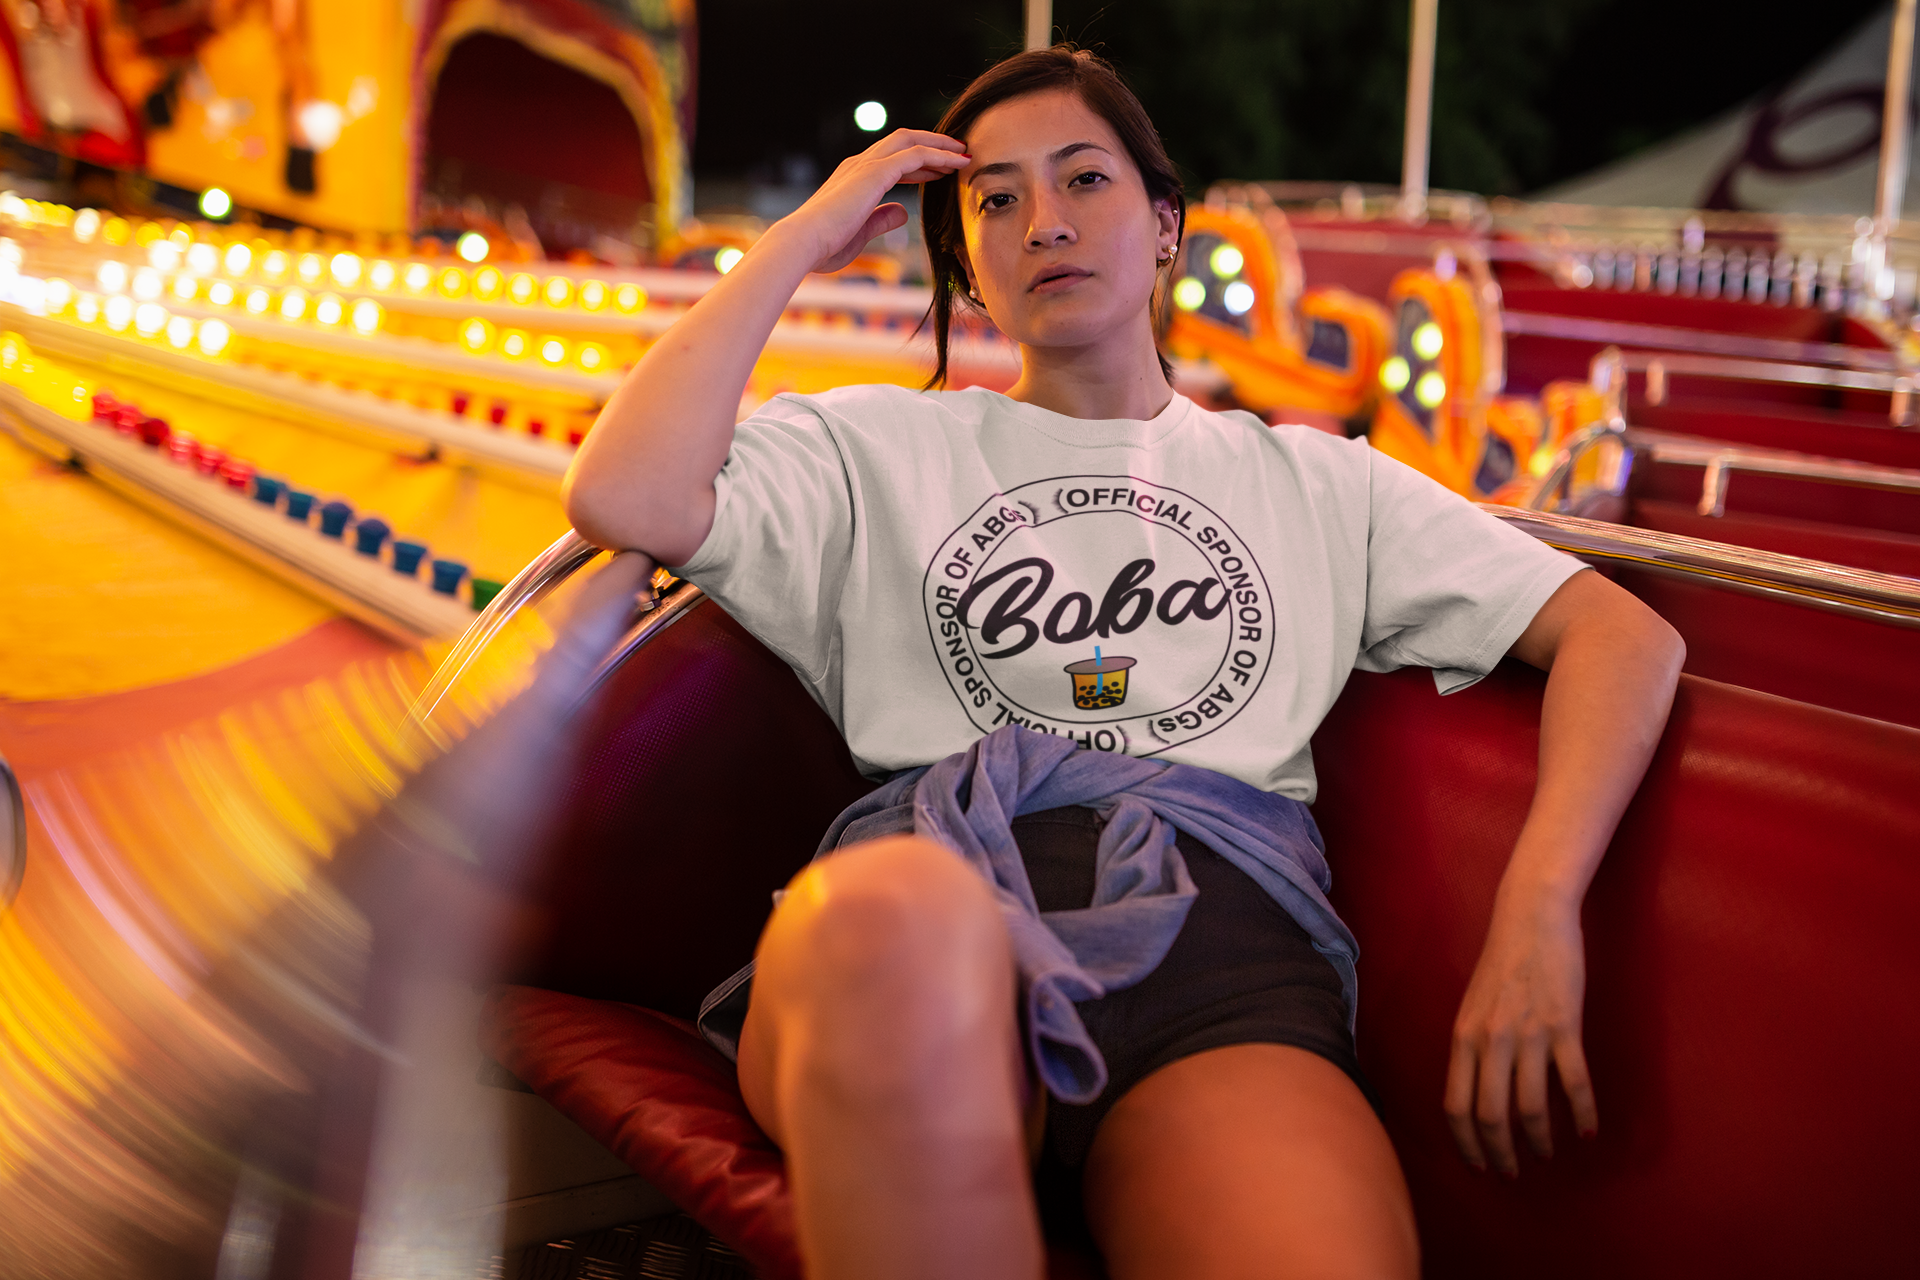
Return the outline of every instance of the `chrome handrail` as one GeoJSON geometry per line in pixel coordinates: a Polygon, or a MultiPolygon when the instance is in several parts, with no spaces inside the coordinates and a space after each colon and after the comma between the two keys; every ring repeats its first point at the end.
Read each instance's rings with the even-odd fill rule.
{"type": "Polygon", "coordinates": [[[1726,444],[1704,438],[1634,429],[1627,434],[1631,444],[1653,462],[1684,466],[1703,466],[1706,470],[1698,510],[1702,516],[1724,516],[1728,481],[1735,470],[1890,491],[1920,493],[1920,470],[1860,462],[1789,451],[1726,444]]]}
{"type": "Polygon", "coordinates": [[[571,528],[509,581],[461,636],[416,699],[410,713],[411,720],[419,726],[427,726],[439,704],[480,653],[519,611],[536,603],[602,552],[571,528]]]}
{"type": "MultiPolygon", "coordinates": [[[[495,597],[440,664],[410,709],[410,721],[437,741],[431,722],[437,707],[483,651],[521,610],[529,609],[592,562],[602,551],[570,529],[510,581],[495,597]]],[[[587,685],[587,694],[598,687],[625,658],[706,598],[695,585],[675,578],[663,568],[657,568],[634,602],[639,616],[595,670],[587,685]]]]}
{"type": "Polygon", "coordinates": [[[1912,629],[1920,629],[1920,580],[1842,566],[1815,560],[1553,513],[1480,503],[1483,510],[1554,547],[1593,564],[1612,565],[1680,578],[1698,580],[1739,592],[1912,629]]]}
{"type": "Polygon", "coordinates": [[[17,895],[23,882],[27,853],[25,810],[22,794],[13,770],[4,758],[0,758],[0,811],[0,844],[0,910],[7,908],[17,895]]]}
{"type": "Polygon", "coordinates": [[[1896,351],[1839,344],[1711,332],[1666,325],[1639,323],[1509,310],[1500,317],[1503,330],[1509,334],[1594,342],[1714,355],[1819,364],[1862,370],[1906,372],[1914,369],[1896,351]]]}

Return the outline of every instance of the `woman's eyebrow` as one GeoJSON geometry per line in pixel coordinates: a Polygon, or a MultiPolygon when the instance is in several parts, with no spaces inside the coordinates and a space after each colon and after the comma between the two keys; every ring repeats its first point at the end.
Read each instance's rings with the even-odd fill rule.
{"type": "MultiPolygon", "coordinates": [[[[1002,161],[979,166],[968,175],[967,182],[971,184],[984,178],[1017,172],[1023,167],[1016,161],[1002,161]]],[[[1050,164],[1057,164],[1083,151],[1092,150],[1111,155],[1107,149],[1090,141],[1082,141],[1069,144],[1049,154],[1046,158],[1050,164]]]]}

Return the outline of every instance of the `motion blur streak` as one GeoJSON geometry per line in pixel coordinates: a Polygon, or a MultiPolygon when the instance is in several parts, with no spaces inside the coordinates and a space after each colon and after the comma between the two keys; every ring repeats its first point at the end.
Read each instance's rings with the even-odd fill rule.
{"type": "MultiPolygon", "coordinates": [[[[410,653],[351,666],[340,675],[69,767],[24,776],[31,856],[19,899],[0,915],[0,1271],[9,1279],[117,1276],[244,1279],[267,1276],[289,1207],[352,1216],[355,1206],[330,1206],[301,1190],[317,1156],[299,1118],[316,1111],[329,1065],[357,1052],[380,1064],[398,1055],[366,1028],[360,1005],[373,937],[368,920],[325,875],[339,845],[436,753],[406,717],[438,654],[410,653]]],[[[553,634],[529,611],[443,704],[437,728],[455,742],[522,688],[553,634]]]]}

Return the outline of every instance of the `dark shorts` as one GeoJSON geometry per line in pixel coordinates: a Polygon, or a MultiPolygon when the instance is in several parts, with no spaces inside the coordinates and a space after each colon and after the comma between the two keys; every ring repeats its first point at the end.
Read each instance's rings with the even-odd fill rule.
{"type": "MultiPolygon", "coordinates": [[[[1309,935],[1256,882],[1184,831],[1176,841],[1199,893],[1182,929],[1162,963],[1138,985],[1076,1005],[1086,1028],[1105,1059],[1110,1079],[1103,1093],[1090,1104],[1075,1106],[1048,1099],[1045,1158],[1073,1170],[1082,1165],[1106,1111],[1134,1085],[1162,1066],[1209,1049],[1248,1043],[1282,1044],[1309,1050],[1339,1066],[1372,1101],[1372,1092],[1359,1070],[1338,972],[1313,947],[1309,935]]],[[[1100,818],[1093,810],[1076,806],[1025,814],[1011,823],[1041,911],[1083,908],[1092,902],[1100,818]]]]}

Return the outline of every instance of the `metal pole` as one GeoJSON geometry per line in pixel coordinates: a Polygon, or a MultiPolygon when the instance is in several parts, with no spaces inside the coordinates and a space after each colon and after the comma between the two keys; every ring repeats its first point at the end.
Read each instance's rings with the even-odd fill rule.
{"type": "Polygon", "coordinates": [[[1909,101],[1915,25],[1916,0],[1898,0],[1890,32],[1876,201],[1876,234],[1889,234],[1900,218],[1907,173],[1910,113],[1909,101]]]}
{"type": "MultiPolygon", "coordinates": [[[[1402,214],[1409,222],[1424,219],[1427,199],[1433,77],[1437,20],[1437,0],[1412,0],[1412,7],[1405,130],[1403,142],[1402,214]]],[[[1914,0],[1901,0],[1910,8],[1914,0]]]]}
{"type": "Polygon", "coordinates": [[[1048,48],[1052,45],[1052,0],[1025,0],[1025,49],[1029,51],[1048,48]]]}

